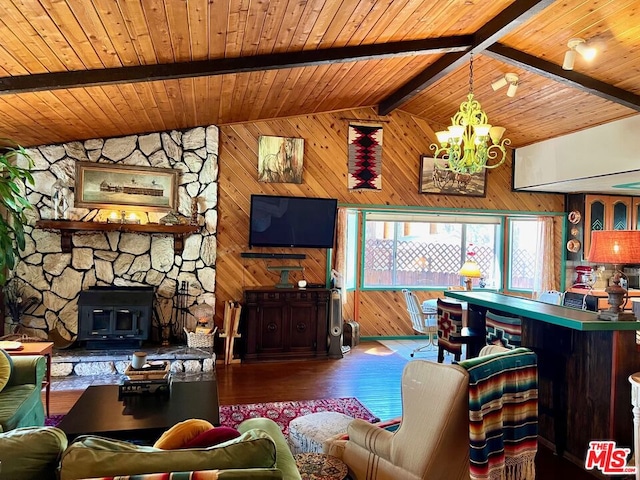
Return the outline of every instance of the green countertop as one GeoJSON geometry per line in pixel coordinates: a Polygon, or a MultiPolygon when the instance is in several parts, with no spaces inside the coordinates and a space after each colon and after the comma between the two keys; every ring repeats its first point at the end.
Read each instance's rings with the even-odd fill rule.
{"type": "Polygon", "coordinates": [[[556,305],[549,304],[530,299],[506,295],[488,291],[475,291],[444,291],[445,296],[476,305],[522,317],[536,320],[580,331],[617,331],[640,330],[640,321],[609,321],[597,319],[597,313],[556,305]]]}

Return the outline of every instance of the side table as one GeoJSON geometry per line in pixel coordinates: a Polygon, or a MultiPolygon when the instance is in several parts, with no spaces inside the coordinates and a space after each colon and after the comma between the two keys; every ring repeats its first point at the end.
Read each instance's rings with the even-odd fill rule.
{"type": "Polygon", "coordinates": [[[39,355],[45,356],[46,360],[46,375],[42,385],[45,389],[46,407],[46,414],[48,418],[50,415],[50,398],[51,376],[51,364],[54,342],[23,342],[21,350],[7,350],[7,353],[11,356],[16,356],[39,355]]]}
{"type": "Polygon", "coordinates": [[[336,457],[330,455],[319,453],[299,453],[294,456],[299,471],[303,480],[341,480],[345,479],[348,473],[348,469],[346,464],[336,457]]]}

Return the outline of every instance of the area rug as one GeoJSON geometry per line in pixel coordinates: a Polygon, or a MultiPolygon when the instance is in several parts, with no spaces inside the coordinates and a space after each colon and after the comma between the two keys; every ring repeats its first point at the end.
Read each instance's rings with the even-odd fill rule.
{"type": "MultiPolygon", "coordinates": [[[[341,413],[370,422],[376,422],[380,420],[354,397],[345,397],[300,401],[288,401],[250,404],[226,405],[220,406],[220,419],[221,425],[236,428],[243,421],[250,418],[263,417],[269,418],[278,424],[286,436],[288,432],[289,422],[295,418],[316,412],[329,411],[341,413]]],[[[45,425],[56,426],[62,419],[64,415],[52,415],[45,420],[45,425]]]]}
{"type": "Polygon", "coordinates": [[[346,397],[301,401],[290,401],[220,406],[220,419],[221,425],[236,428],[243,421],[250,418],[262,417],[269,418],[278,424],[282,430],[284,435],[288,435],[289,422],[298,417],[318,412],[328,411],[341,413],[370,422],[376,422],[380,420],[354,397],[346,397]]]}

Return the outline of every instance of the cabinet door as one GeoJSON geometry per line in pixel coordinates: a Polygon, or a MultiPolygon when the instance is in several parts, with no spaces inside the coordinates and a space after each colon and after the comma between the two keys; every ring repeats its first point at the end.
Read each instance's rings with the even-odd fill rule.
{"type": "Polygon", "coordinates": [[[318,318],[316,303],[310,299],[308,300],[299,299],[288,303],[288,310],[287,315],[289,319],[289,348],[291,352],[315,352],[317,348],[316,335],[318,318]]]}
{"type": "Polygon", "coordinates": [[[632,213],[632,198],[630,197],[599,195],[585,195],[585,218],[584,253],[585,259],[589,253],[591,234],[592,231],[606,230],[626,230],[631,227],[632,213]]]}
{"type": "Polygon", "coordinates": [[[613,230],[628,230],[630,227],[632,206],[631,197],[612,197],[611,202],[611,218],[608,226],[613,230]]]}
{"type": "Polygon", "coordinates": [[[604,197],[593,195],[586,195],[585,200],[585,217],[583,251],[585,259],[588,256],[590,247],[591,232],[593,231],[606,230],[606,201],[604,197]]]}
{"type": "Polygon", "coordinates": [[[257,316],[257,344],[256,348],[258,355],[266,355],[274,353],[282,353],[285,349],[286,330],[285,307],[282,302],[263,302],[259,308],[257,316]]]}
{"type": "Polygon", "coordinates": [[[631,230],[640,230],[640,197],[632,197],[632,217],[631,230]]]}

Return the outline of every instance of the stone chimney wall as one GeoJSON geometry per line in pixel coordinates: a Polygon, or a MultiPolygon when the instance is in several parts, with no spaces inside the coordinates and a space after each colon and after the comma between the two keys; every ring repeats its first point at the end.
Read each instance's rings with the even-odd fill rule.
{"type": "MultiPolygon", "coordinates": [[[[53,329],[65,339],[72,339],[77,332],[77,300],[80,291],[94,285],[155,286],[161,319],[168,321],[171,317],[178,289],[183,281],[188,285],[187,307],[202,303],[215,305],[215,283],[219,131],[215,125],[182,131],[171,131],[104,139],[96,139],[30,148],[30,153],[35,163],[32,173],[35,181],[33,188],[27,188],[26,195],[35,208],[28,212],[29,223],[26,227],[26,247],[13,275],[20,280],[22,298],[36,298],[35,308],[21,318],[22,332],[34,336],[46,338],[53,329]],[[177,214],[191,218],[192,199],[196,198],[200,231],[187,236],[182,255],[174,255],[173,237],[169,235],[94,231],[72,234],[72,253],[61,253],[61,233],[34,228],[38,219],[53,219],[52,186],[58,180],[74,189],[76,161],[176,169],[180,171],[177,214]]],[[[112,210],[72,208],[68,211],[68,220],[105,222],[112,210]]],[[[168,212],[145,212],[141,223],[156,222],[168,212]]],[[[187,323],[195,323],[195,318],[188,314],[187,323]]]]}

